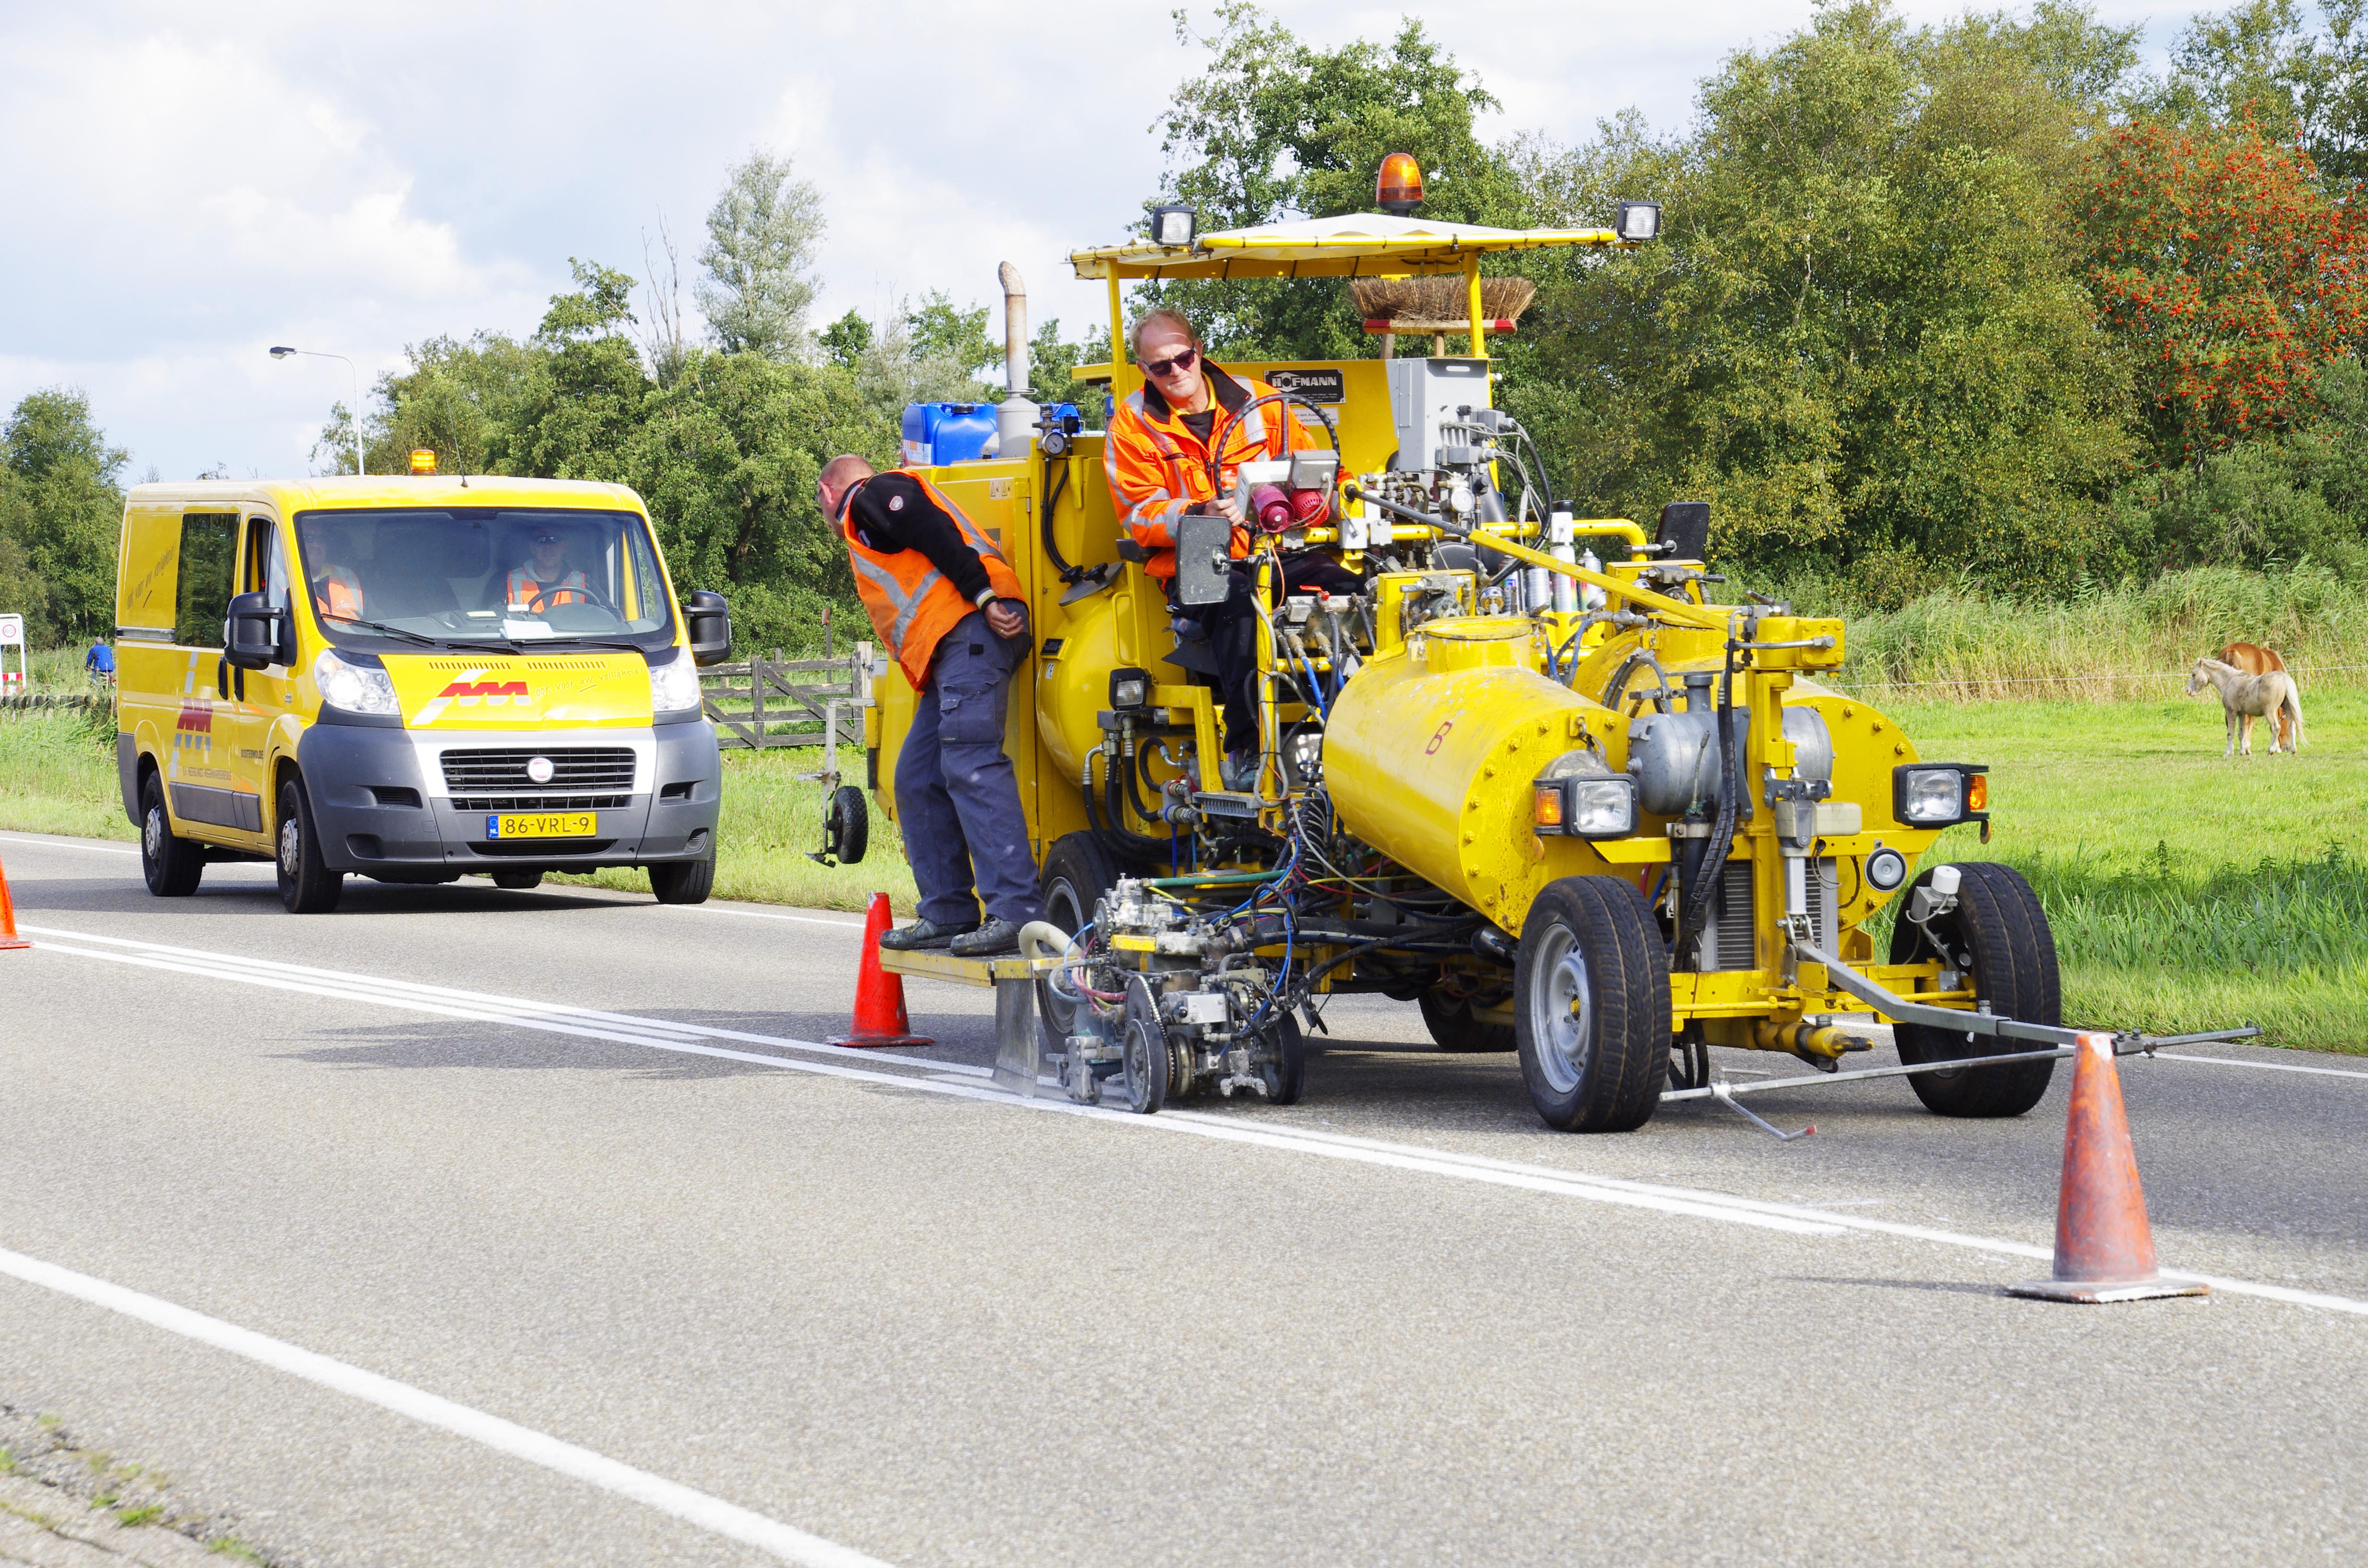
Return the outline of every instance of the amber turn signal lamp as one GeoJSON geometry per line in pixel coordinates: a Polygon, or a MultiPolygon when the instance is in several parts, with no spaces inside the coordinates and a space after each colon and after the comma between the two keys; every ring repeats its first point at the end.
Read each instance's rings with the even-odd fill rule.
{"type": "Polygon", "coordinates": [[[1975,774],[1968,778],[1966,790],[1966,810],[1969,813],[1986,811],[1988,805],[1987,779],[1985,775],[1975,774]]]}
{"type": "Polygon", "coordinates": [[[1550,785],[1538,785],[1534,790],[1534,824],[1541,828],[1558,828],[1563,825],[1565,815],[1565,794],[1558,781],[1550,785]]]}
{"type": "Polygon", "coordinates": [[[1376,181],[1376,204],[1383,211],[1400,215],[1410,213],[1424,199],[1421,172],[1414,156],[1405,153],[1391,153],[1383,160],[1376,181]]]}

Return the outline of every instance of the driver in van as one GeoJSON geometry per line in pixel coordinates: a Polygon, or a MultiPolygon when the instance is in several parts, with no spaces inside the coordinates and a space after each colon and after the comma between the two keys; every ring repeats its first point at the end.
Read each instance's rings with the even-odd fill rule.
{"type": "Polygon", "coordinates": [[[539,611],[558,605],[589,602],[588,583],[583,572],[566,569],[566,538],[557,530],[545,528],[533,533],[530,558],[508,573],[506,603],[512,609],[539,611]]]}
{"type": "Polygon", "coordinates": [[[306,517],[302,526],[302,541],[317,614],[324,619],[355,620],[365,616],[364,596],[359,577],[348,562],[358,555],[355,530],[317,517],[306,517]]]}
{"type": "MultiPolygon", "coordinates": [[[[1225,727],[1224,784],[1235,790],[1254,787],[1258,770],[1258,720],[1252,692],[1256,676],[1253,533],[1233,490],[1238,466],[1326,443],[1305,411],[1285,403],[1266,381],[1229,372],[1206,358],[1198,332],[1180,312],[1156,308],[1137,320],[1132,336],[1144,384],[1114,411],[1104,448],[1107,481],[1124,525],[1136,544],[1150,553],[1144,569],[1171,593],[1171,608],[1202,624],[1217,668],[1225,727]],[[1176,523],[1186,515],[1222,516],[1231,523],[1229,591],[1224,602],[1185,609],[1174,604],[1176,523]]],[[[1320,551],[1282,558],[1279,598],[1316,590],[1335,596],[1362,592],[1362,579],[1320,551]]]]}

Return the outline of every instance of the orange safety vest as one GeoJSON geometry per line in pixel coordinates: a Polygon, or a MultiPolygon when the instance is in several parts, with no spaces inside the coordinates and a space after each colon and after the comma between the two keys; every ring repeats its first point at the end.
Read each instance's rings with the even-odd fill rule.
{"type": "MultiPolygon", "coordinates": [[[[884,646],[893,653],[916,690],[924,686],[938,641],[978,607],[967,602],[922,551],[910,549],[882,552],[855,538],[844,520],[860,481],[844,495],[837,526],[848,547],[858,592],[884,646]]],[[[956,523],[966,542],[981,558],[996,597],[1025,602],[1025,591],[996,543],[925,476],[908,470],[900,470],[956,523]]]]}
{"type": "Polygon", "coordinates": [[[587,588],[587,581],[581,571],[571,571],[555,585],[545,585],[533,576],[530,567],[521,566],[507,574],[506,606],[524,607],[533,603],[538,593],[542,594],[541,603],[545,608],[557,605],[591,602],[588,593],[570,592],[587,588]]]}
{"type": "Polygon", "coordinates": [[[317,612],[324,617],[353,619],[362,616],[363,597],[359,579],[350,570],[343,567],[331,567],[316,585],[315,600],[317,612]]]}
{"type": "MultiPolygon", "coordinates": [[[[1146,387],[1131,392],[1116,411],[1104,442],[1105,473],[1116,509],[1135,543],[1151,552],[1144,570],[1156,580],[1167,581],[1175,574],[1176,523],[1197,503],[1213,500],[1218,490],[1211,484],[1209,447],[1155,391],[1146,387]]],[[[1235,420],[1230,411],[1273,394],[1276,389],[1255,378],[1232,375],[1202,358],[1217,416],[1212,427],[1212,439],[1223,433],[1225,449],[1219,460],[1219,483],[1230,489],[1241,462],[1278,459],[1287,452],[1328,443],[1304,411],[1280,403],[1266,403],[1235,420]]],[[[1230,555],[1241,560],[1249,554],[1250,530],[1238,525],[1232,531],[1230,555]]]]}

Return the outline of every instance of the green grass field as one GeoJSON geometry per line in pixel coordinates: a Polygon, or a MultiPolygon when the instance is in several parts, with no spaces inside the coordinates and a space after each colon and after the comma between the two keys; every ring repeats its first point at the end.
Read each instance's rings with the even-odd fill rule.
{"type": "MultiPolygon", "coordinates": [[[[2169,1031],[2258,1021],[2278,1044],[2368,1052],[2368,689],[2328,686],[2305,695],[2307,747],[2301,756],[2222,759],[2219,708],[2208,699],[1888,704],[1926,757],[1991,764],[1995,836],[1986,847],[1970,828],[1946,835],[1937,853],[1954,858],[1998,858],[2025,871],[2046,903],[2065,967],[2066,1016],[2077,1021],[2169,1031]]],[[[915,892],[892,824],[875,815],[872,850],[862,866],[825,869],[804,858],[820,842],[821,790],[792,776],[819,766],[816,752],[726,752],[719,897],[856,910],[874,888],[890,892],[900,912],[910,910],[915,892]]],[[[107,720],[40,713],[0,716],[0,828],[129,839],[134,835],[119,805],[107,720]]],[[[585,881],[624,889],[646,889],[641,873],[613,870],[585,881]]]]}

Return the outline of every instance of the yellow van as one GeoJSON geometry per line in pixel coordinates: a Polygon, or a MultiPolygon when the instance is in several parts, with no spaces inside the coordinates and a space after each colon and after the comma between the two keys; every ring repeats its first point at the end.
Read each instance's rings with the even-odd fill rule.
{"type": "Polygon", "coordinates": [[[300,914],[333,910],[347,873],[395,883],[438,883],[482,872],[504,888],[533,887],[546,872],[645,866],[660,902],[701,903],[712,888],[721,785],[716,734],[703,715],[696,665],[725,658],[731,637],[726,603],[712,592],[675,598],[643,501],[629,488],[607,483],[429,475],[139,485],[127,497],[119,562],[119,767],[124,804],[140,833],[145,881],[156,896],[189,895],[209,860],[271,859],[285,907],[300,914]]]}

